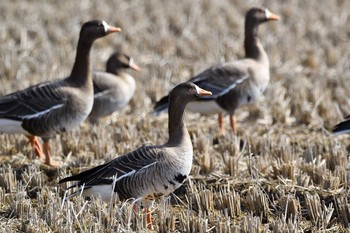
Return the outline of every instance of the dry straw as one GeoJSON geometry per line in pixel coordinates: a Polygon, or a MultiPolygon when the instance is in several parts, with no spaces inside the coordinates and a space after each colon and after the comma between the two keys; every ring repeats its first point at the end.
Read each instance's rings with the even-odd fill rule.
{"type": "Polygon", "coordinates": [[[328,132],[334,124],[350,113],[349,60],[350,56],[349,37],[350,2],[345,0],[333,1],[236,1],[185,0],[181,1],[140,0],[122,1],[105,0],[97,1],[16,1],[4,1],[0,6],[2,21],[0,28],[0,91],[1,95],[41,82],[68,76],[73,62],[79,30],[82,23],[93,18],[99,18],[124,29],[121,34],[96,42],[91,54],[94,68],[102,71],[105,61],[114,50],[121,49],[130,54],[142,68],[142,72],[133,74],[137,82],[137,92],[129,106],[95,126],[84,123],[79,129],[52,139],[56,150],[52,154],[64,164],[59,170],[44,167],[34,156],[23,135],[0,135],[0,232],[147,232],[143,212],[132,212],[132,200],[124,203],[114,199],[109,203],[77,197],[63,203],[64,189],[56,185],[59,179],[100,164],[143,145],[164,143],[167,139],[167,116],[151,117],[152,103],[168,92],[173,86],[208,67],[223,61],[230,61],[243,56],[243,17],[246,10],[253,6],[264,6],[281,16],[282,21],[261,27],[259,35],[271,62],[271,84],[260,101],[237,110],[238,136],[227,134],[223,136],[217,134],[216,116],[201,116],[187,113],[186,120],[194,145],[194,164],[190,179],[170,197],[156,202],[152,214],[156,232],[346,232],[350,224],[349,201],[349,136],[334,137],[328,132]]]}

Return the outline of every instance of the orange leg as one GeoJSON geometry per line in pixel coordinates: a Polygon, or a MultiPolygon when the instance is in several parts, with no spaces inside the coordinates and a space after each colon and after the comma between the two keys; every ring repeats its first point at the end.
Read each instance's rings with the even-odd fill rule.
{"type": "MultiPolygon", "coordinates": [[[[145,208],[144,210],[146,214],[146,222],[148,229],[153,230],[152,220],[151,216],[151,212],[150,212],[149,208],[145,208]]],[[[137,213],[138,209],[138,206],[136,202],[133,206],[133,209],[134,213],[137,213]]]]}
{"type": "Polygon", "coordinates": [[[134,213],[137,213],[138,210],[138,206],[136,202],[133,206],[133,209],[134,213]]]}
{"type": "Polygon", "coordinates": [[[233,133],[236,134],[237,133],[237,129],[234,115],[231,115],[230,113],[230,122],[231,128],[233,133]]]}
{"type": "Polygon", "coordinates": [[[46,155],[44,159],[44,163],[50,166],[55,167],[59,167],[60,165],[60,163],[51,159],[51,151],[50,146],[48,142],[48,140],[44,140],[44,154],[46,155]]]}
{"type": "Polygon", "coordinates": [[[33,135],[27,135],[27,137],[32,146],[34,150],[34,152],[40,159],[44,160],[46,156],[45,155],[43,151],[41,146],[37,137],[33,135]]]}
{"type": "Polygon", "coordinates": [[[150,208],[145,208],[146,216],[146,221],[148,229],[153,230],[152,220],[151,213],[149,209],[150,208]]]}
{"type": "Polygon", "coordinates": [[[219,134],[223,135],[224,133],[223,122],[223,118],[222,113],[219,113],[218,116],[219,132],[219,134]]]}

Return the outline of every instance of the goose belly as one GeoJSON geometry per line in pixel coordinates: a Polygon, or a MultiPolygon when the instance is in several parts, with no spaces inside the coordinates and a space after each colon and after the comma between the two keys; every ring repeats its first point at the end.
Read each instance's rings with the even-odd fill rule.
{"type": "Polygon", "coordinates": [[[0,132],[10,134],[18,134],[16,133],[24,134],[28,134],[28,132],[27,131],[23,129],[21,121],[12,120],[8,119],[0,119],[0,132]]]}
{"type": "Polygon", "coordinates": [[[165,166],[164,169],[165,172],[162,174],[155,175],[153,180],[150,180],[151,185],[151,189],[148,190],[148,195],[154,196],[154,198],[155,198],[168,195],[173,192],[183,184],[184,182],[188,177],[191,170],[192,164],[192,160],[187,160],[186,163],[182,163],[181,166],[165,166]]]}
{"type": "Polygon", "coordinates": [[[93,101],[86,101],[85,103],[81,104],[79,109],[68,109],[61,115],[56,118],[56,126],[54,131],[59,131],[57,132],[70,130],[77,127],[87,118],[90,113],[92,109],[93,103],[93,101]]]}
{"type": "Polygon", "coordinates": [[[100,199],[106,202],[109,202],[111,198],[113,191],[113,185],[111,184],[107,184],[105,185],[99,185],[93,186],[84,190],[82,194],[82,195],[87,197],[91,197],[102,198],[100,199]]]}
{"type": "Polygon", "coordinates": [[[222,112],[224,110],[216,103],[217,102],[213,100],[211,101],[202,101],[192,102],[188,103],[186,109],[192,112],[199,113],[206,115],[214,114],[222,112]]]}
{"type": "Polygon", "coordinates": [[[171,193],[176,189],[179,188],[188,176],[190,171],[185,164],[184,169],[175,169],[171,164],[165,165],[159,166],[155,169],[150,170],[138,173],[117,181],[115,185],[115,190],[121,197],[123,199],[135,198],[136,199],[143,198],[149,201],[152,201],[162,196],[165,196],[171,193]]]}
{"type": "Polygon", "coordinates": [[[60,132],[62,128],[63,129],[65,130],[63,131],[70,130],[79,126],[87,117],[89,113],[85,112],[85,113],[76,114],[75,116],[67,117],[65,120],[61,121],[60,126],[60,130],[59,130],[60,132]]]}
{"type": "Polygon", "coordinates": [[[182,185],[185,180],[187,179],[188,175],[189,174],[184,174],[180,172],[174,173],[170,173],[169,171],[169,175],[163,176],[153,177],[152,181],[149,181],[149,186],[138,195],[137,194],[136,198],[143,197],[148,200],[152,201],[162,196],[166,196],[173,192],[182,185]]]}
{"type": "Polygon", "coordinates": [[[252,88],[246,92],[244,93],[241,94],[243,95],[239,98],[238,102],[238,106],[240,106],[248,104],[254,101],[260,97],[263,93],[265,89],[266,88],[253,87],[255,88],[252,88]]]}

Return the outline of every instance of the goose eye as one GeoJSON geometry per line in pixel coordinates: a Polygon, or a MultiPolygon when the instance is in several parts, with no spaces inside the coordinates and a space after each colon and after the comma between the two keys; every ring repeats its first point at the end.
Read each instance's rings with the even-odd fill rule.
{"type": "Polygon", "coordinates": [[[191,93],[196,94],[194,95],[199,96],[199,92],[197,88],[197,86],[193,87],[195,88],[191,88],[191,93]]]}
{"type": "Polygon", "coordinates": [[[188,91],[189,94],[195,94],[196,92],[194,88],[190,87],[188,91]]]}

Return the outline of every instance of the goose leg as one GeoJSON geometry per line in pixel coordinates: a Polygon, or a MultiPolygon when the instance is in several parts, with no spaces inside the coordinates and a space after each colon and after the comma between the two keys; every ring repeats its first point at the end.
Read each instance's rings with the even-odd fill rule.
{"type": "Polygon", "coordinates": [[[237,133],[237,129],[234,115],[232,114],[230,114],[230,122],[231,128],[233,133],[236,134],[237,133]]]}
{"type": "Polygon", "coordinates": [[[149,208],[145,208],[146,216],[146,221],[148,229],[153,230],[152,220],[151,216],[151,212],[149,208]]]}
{"type": "Polygon", "coordinates": [[[219,113],[218,116],[219,132],[219,134],[223,135],[224,134],[223,123],[223,118],[222,113],[219,113]]]}
{"type": "Polygon", "coordinates": [[[59,167],[60,165],[60,163],[59,162],[52,159],[51,156],[51,149],[49,143],[47,139],[45,140],[44,138],[44,145],[43,143],[45,157],[44,159],[44,163],[50,166],[55,167],[59,167]]]}
{"type": "Polygon", "coordinates": [[[138,210],[138,206],[136,202],[133,206],[133,210],[135,214],[138,210]]]}
{"type": "MultiPolygon", "coordinates": [[[[148,229],[153,230],[153,227],[152,222],[151,213],[149,208],[144,208],[144,211],[146,215],[146,221],[147,227],[148,229]]],[[[136,202],[133,206],[133,210],[135,214],[138,210],[138,206],[136,202]]]]}
{"type": "Polygon", "coordinates": [[[45,155],[43,151],[41,146],[37,137],[33,135],[28,135],[27,137],[32,146],[34,150],[34,152],[40,159],[44,160],[46,156],[45,155]]]}

